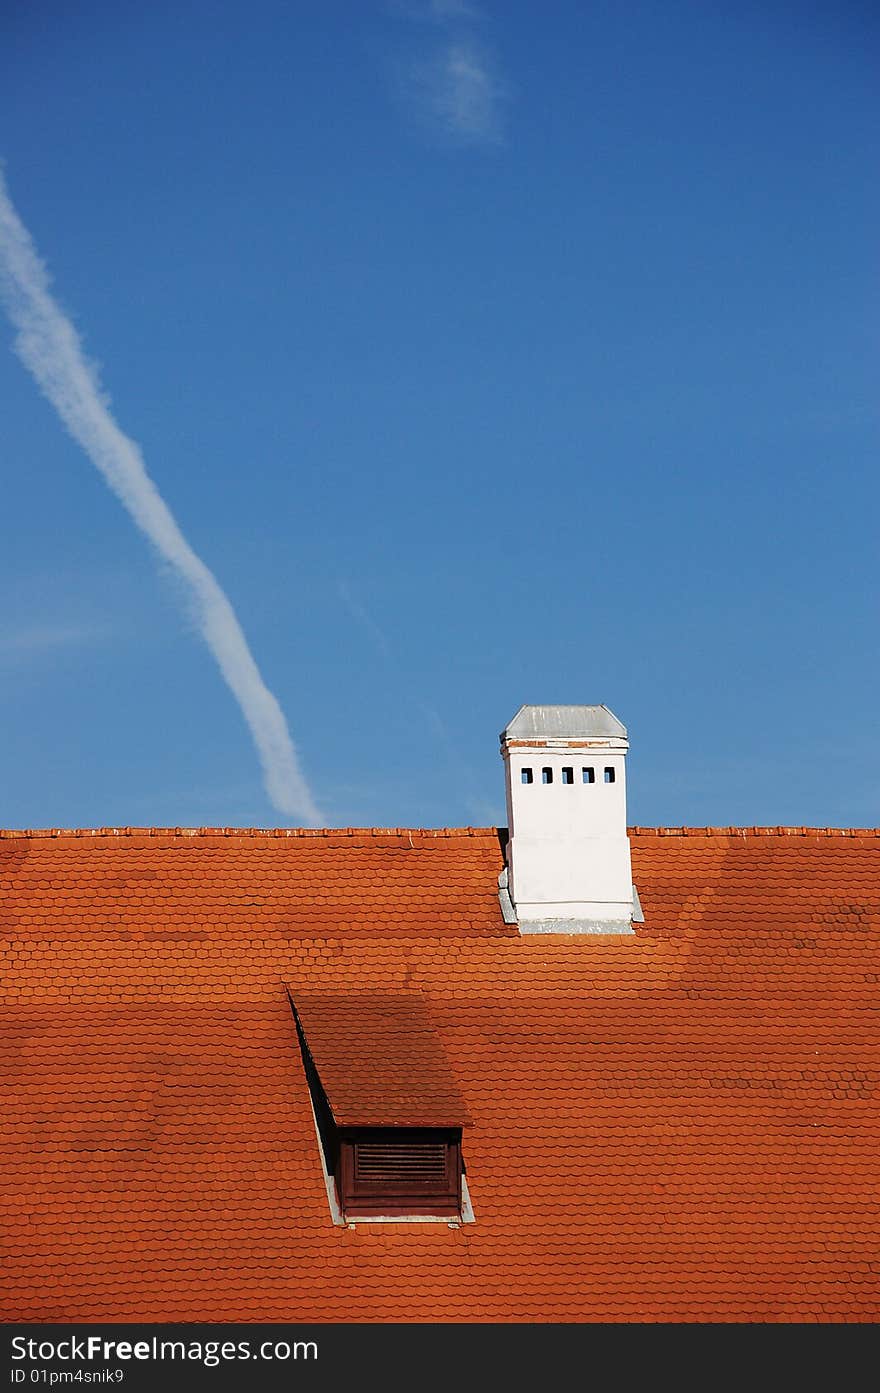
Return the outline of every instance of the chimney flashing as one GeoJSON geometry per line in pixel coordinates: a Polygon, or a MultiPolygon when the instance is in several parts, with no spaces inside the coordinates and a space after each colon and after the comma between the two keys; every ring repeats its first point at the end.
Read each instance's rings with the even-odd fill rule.
{"type": "Polygon", "coordinates": [[[633,905],[632,923],[645,923],[645,918],[640,901],[636,885],[633,883],[632,887],[633,905]]]}
{"type": "Polygon", "coordinates": [[[508,868],[506,864],[498,876],[498,896],[504,924],[515,924],[517,920],[516,912],[511,899],[508,886],[509,877],[508,868]]]}
{"type": "Polygon", "coordinates": [[[518,921],[521,934],[609,935],[631,935],[635,932],[630,919],[578,919],[555,917],[534,920],[522,919],[518,921]]]}

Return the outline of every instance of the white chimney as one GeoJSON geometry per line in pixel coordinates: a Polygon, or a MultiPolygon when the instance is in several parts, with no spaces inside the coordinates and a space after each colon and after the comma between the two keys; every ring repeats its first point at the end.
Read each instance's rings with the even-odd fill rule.
{"type": "Polygon", "coordinates": [[[631,933],[632,920],[642,918],[632,879],[630,851],[626,820],[625,758],[628,745],[626,728],[605,705],[557,706],[522,706],[501,735],[501,751],[505,764],[509,835],[506,886],[521,933],[631,933]]]}

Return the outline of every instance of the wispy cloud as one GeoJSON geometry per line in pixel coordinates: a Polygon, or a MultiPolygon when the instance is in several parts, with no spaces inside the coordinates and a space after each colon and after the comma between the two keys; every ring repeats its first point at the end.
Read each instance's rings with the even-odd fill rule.
{"type": "Polygon", "coordinates": [[[492,71],[487,57],[472,40],[451,41],[429,62],[415,66],[412,76],[413,90],[425,116],[442,132],[462,143],[486,145],[500,143],[502,134],[501,114],[502,86],[492,71]]]}
{"type": "MultiPolygon", "coordinates": [[[[456,771],[458,791],[464,790],[464,805],[472,811],[478,808],[483,812],[491,805],[481,796],[480,785],[472,770],[461,757],[459,746],[437,708],[423,699],[415,690],[406,664],[399,660],[393,644],[362,600],[355,594],[346,579],[338,578],[337,592],[341,601],[368,639],[385,664],[394,674],[394,691],[419,712],[425,726],[443,752],[445,768],[456,771]]],[[[359,794],[366,791],[356,787],[353,791],[359,794]]],[[[345,791],[337,788],[337,793],[345,791]]]]}
{"type": "Polygon", "coordinates": [[[337,590],[340,598],[350,613],[367,634],[382,656],[386,658],[391,657],[391,646],[385,634],[369,613],[361,601],[354,596],[345,580],[341,579],[337,582],[337,590]]]}
{"type": "Polygon", "coordinates": [[[51,295],[49,277],[10,199],[0,171],[0,294],[17,333],[14,349],[66,426],[149,541],[183,581],[201,632],[244,716],[260,758],[266,791],[274,807],[286,817],[319,826],[323,821],[304,777],[280,705],[264,683],[233,608],[212,572],[192,549],[146,469],[139,447],[121,431],[112,415],[95,367],[87,361],[75,328],[51,295]]]}
{"type": "Polygon", "coordinates": [[[432,21],[430,38],[425,41],[421,52],[402,63],[399,68],[400,85],[403,95],[416,115],[437,134],[455,143],[484,146],[501,144],[503,137],[503,107],[509,92],[486,45],[475,36],[474,27],[483,17],[477,6],[461,0],[424,0],[417,4],[411,1],[397,7],[402,16],[413,21],[432,21]]]}
{"type": "Polygon", "coordinates": [[[430,0],[430,9],[435,16],[442,19],[457,18],[473,18],[479,13],[477,7],[466,0],[430,0]]]}
{"type": "Polygon", "coordinates": [[[468,0],[390,0],[389,8],[398,12],[410,19],[417,20],[446,22],[457,19],[476,19],[479,15],[479,8],[468,0]]]}
{"type": "Polygon", "coordinates": [[[111,633],[108,626],[98,624],[74,623],[63,624],[35,622],[10,629],[4,627],[0,632],[0,659],[4,658],[24,660],[30,657],[38,657],[60,650],[89,646],[105,639],[111,633]]]}

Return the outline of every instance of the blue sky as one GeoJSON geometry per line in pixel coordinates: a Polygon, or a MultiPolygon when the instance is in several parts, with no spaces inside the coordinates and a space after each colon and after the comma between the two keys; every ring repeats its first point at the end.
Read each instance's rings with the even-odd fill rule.
{"type": "MultiPolygon", "coordinates": [[[[481,825],[505,821],[497,733],[522,702],[606,702],[630,728],[629,819],[635,823],[875,825],[880,819],[877,406],[879,13],[860,3],[461,3],[199,0],[131,6],[92,0],[7,0],[0,23],[0,150],[9,194],[98,373],[115,422],[134,443],[187,541],[231,601],[264,683],[282,706],[310,792],[329,825],[481,825]]],[[[148,543],[15,353],[12,324],[0,320],[0,587],[0,825],[267,825],[293,821],[269,801],[250,731],[203,638],[181,579],[148,543]]]]}

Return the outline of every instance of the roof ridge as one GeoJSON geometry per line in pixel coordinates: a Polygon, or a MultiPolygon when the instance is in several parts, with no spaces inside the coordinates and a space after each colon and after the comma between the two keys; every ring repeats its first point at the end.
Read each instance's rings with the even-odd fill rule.
{"type": "Polygon", "coordinates": [[[186,837],[221,836],[246,838],[250,837],[305,838],[354,837],[367,835],[384,836],[417,836],[425,838],[452,838],[497,835],[496,827],[447,827],[435,828],[413,827],[363,827],[313,828],[208,826],[194,827],[174,826],[105,826],[92,828],[65,828],[61,827],[14,829],[0,828],[0,839],[76,837],[175,836],[186,837]]]}
{"type": "MultiPolygon", "coordinates": [[[[361,827],[315,828],[207,826],[196,827],[142,826],[106,826],[93,828],[56,828],[0,829],[0,839],[131,837],[204,837],[255,838],[260,837],[317,839],[374,836],[416,836],[424,839],[465,838],[497,834],[500,829],[494,826],[474,827],[361,827]]],[[[632,825],[627,830],[630,836],[708,837],[719,836],[799,836],[852,837],[880,835],[880,827],[838,827],[798,825],[757,826],[650,826],[632,825]]]]}
{"type": "Polygon", "coordinates": [[[880,835],[880,827],[836,827],[803,825],[733,826],[669,826],[651,827],[635,825],[628,828],[628,834],[634,836],[804,836],[852,837],[880,835]]]}

